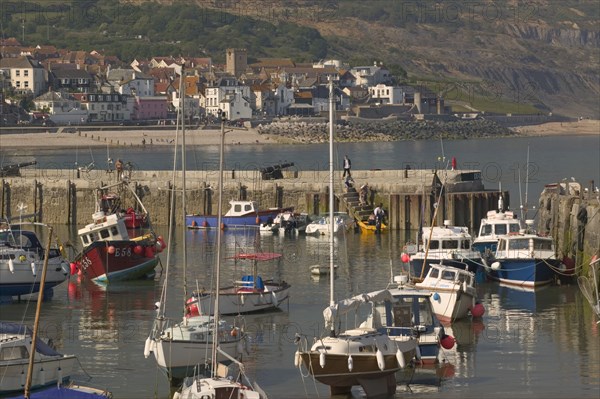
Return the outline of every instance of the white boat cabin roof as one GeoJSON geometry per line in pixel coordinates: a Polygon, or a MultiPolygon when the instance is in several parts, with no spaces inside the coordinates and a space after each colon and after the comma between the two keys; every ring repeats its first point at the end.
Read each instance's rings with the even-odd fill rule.
{"type": "Polygon", "coordinates": [[[129,240],[129,236],[123,218],[121,218],[116,214],[106,215],[104,212],[100,211],[93,214],[93,222],[78,230],[78,234],[84,247],[89,245],[95,241],[124,240],[129,240]]]}
{"type": "Polygon", "coordinates": [[[512,234],[500,238],[496,252],[496,257],[519,258],[531,258],[535,257],[542,258],[549,258],[555,255],[553,238],[546,236],[541,236],[534,234],[512,234]]]}
{"type": "Polygon", "coordinates": [[[230,208],[225,215],[229,217],[234,216],[245,216],[249,214],[258,213],[258,206],[255,201],[241,200],[230,200],[230,208]]]}
{"type": "Polygon", "coordinates": [[[474,281],[474,273],[469,271],[456,268],[451,266],[436,264],[430,264],[430,268],[423,282],[414,284],[418,287],[426,288],[435,287],[443,287],[444,282],[449,282],[461,284],[466,281],[468,285],[472,285],[474,281]]]}
{"type": "Polygon", "coordinates": [[[493,236],[498,236],[513,233],[518,233],[521,229],[521,224],[512,211],[506,211],[502,212],[496,211],[488,211],[487,218],[482,218],[478,237],[493,236]]]}

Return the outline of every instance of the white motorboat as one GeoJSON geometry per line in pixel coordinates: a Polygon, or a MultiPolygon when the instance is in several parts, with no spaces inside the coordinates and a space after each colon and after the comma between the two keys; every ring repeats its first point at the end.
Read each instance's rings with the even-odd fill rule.
{"type": "MultiPolygon", "coordinates": [[[[0,394],[23,391],[25,385],[32,348],[32,330],[22,324],[6,322],[0,322],[0,394]]],[[[31,381],[31,389],[37,389],[47,386],[61,384],[68,381],[74,370],[76,355],[66,355],[59,353],[41,339],[36,338],[35,350],[31,381]]]]}
{"type": "MultiPolygon", "coordinates": [[[[0,220],[0,301],[10,301],[12,298],[39,292],[42,266],[44,261],[44,249],[35,232],[22,229],[26,224],[11,224],[6,220],[0,220]]],[[[49,248],[48,268],[45,281],[45,297],[52,297],[52,287],[65,281],[69,274],[69,267],[58,248],[49,248]]],[[[39,223],[33,223],[40,225],[45,226],[39,223]]]]}
{"type": "Polygon", "coordinates": [[[440,263],[476,272],[481,264],[481,254],[471,248],[472,238],[467,227],[457,226],[451,226],[450,221],[446,220],[443,227],[424,227],[422,230],[422,244],[418,246],[418,251],[410,256],[410,264],[414,278],[424,278],[429,268],[430,263],[440,263]]]}
{"type": "Polygon", "coordinates": [[[499,238],[508,234],[516,234],[520,232],[522,228],[520,221],[517,219],[517,215],[513,211],[503,209],[502,198],[500,197],[498,204],[498,210],[487,211],[487,217],[481,219],[478,237],[473,240],[473,249],[478,251],[483,254],[487,251],[495,252],[499,238]]]}
{"type": "Polygon", "coordinates": [[[476,299],[475,276],[472,272],[441,264],[431,264],[428,273],[423,281],[415,284],[416,288],[432,292],[430,299],[435,315],[443,323],[448,323],[465,318],[472,314],[477,317],[483,316],[483,305],[477,303],[476,299]]]}
{"type": "Polygon", "coordinates": [[[305,231],[306,234],[324,235],[328,235],[331,230],[336,234],[353,230],[355,226],[355,221],[346,212],[334,212],[332,216],[323,216],[312,222],[307,225],[305,231]],[[330,218],[333,218],[334,222],[330,224],[330,218]]]}

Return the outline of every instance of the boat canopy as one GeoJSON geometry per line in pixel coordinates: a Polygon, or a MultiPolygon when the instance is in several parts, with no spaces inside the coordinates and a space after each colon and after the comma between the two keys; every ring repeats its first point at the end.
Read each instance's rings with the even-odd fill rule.
{"type": "MultiPolygon", "coordinates": [[[[7,322],[0,322],[0,334],[10,335],[11,334],[30,336],[33,334],[31,329],[25,325],[17,323],[7,322]]],[[[43,341],[39,338],[37,338],[35,348],[36,346],[36,352],[46,356],[60,356],[61,354],[56,351],[43,341]]]]}
{"type": "Polygon", "coordinates": [[[335,304],[324,309],[323,313],[326,326],[330,325],[335,321],[338,316],[344,315],[352,311],[356,311],[360,305],[369,302],[378,302],[391,301],[394,299],[388,290],[381,290],[368,293],[360,294],[350,298],[339,301],[335,304]]]}

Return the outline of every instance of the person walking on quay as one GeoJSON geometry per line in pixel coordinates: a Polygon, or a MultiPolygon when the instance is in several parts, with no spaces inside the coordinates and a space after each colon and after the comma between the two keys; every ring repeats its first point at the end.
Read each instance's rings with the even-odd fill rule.
{"type": "Polygon", "coordinates": [[[345,155],[344,158],[343,167],[344,171],[343,173],[343,177],[347,176],[345,175],[351,176],[351,171],[350,173],[351,165],[351,161],[348,156],[349,155],[345,155]]]}

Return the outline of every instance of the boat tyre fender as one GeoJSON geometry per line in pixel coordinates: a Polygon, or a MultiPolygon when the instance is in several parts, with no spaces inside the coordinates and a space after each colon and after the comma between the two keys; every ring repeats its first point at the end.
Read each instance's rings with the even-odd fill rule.
{"type": "Polygon", "coordinates": [[[199,398],[202,399],[211,399],[211,396],[209,395],[203,395],[199,398]]]}

